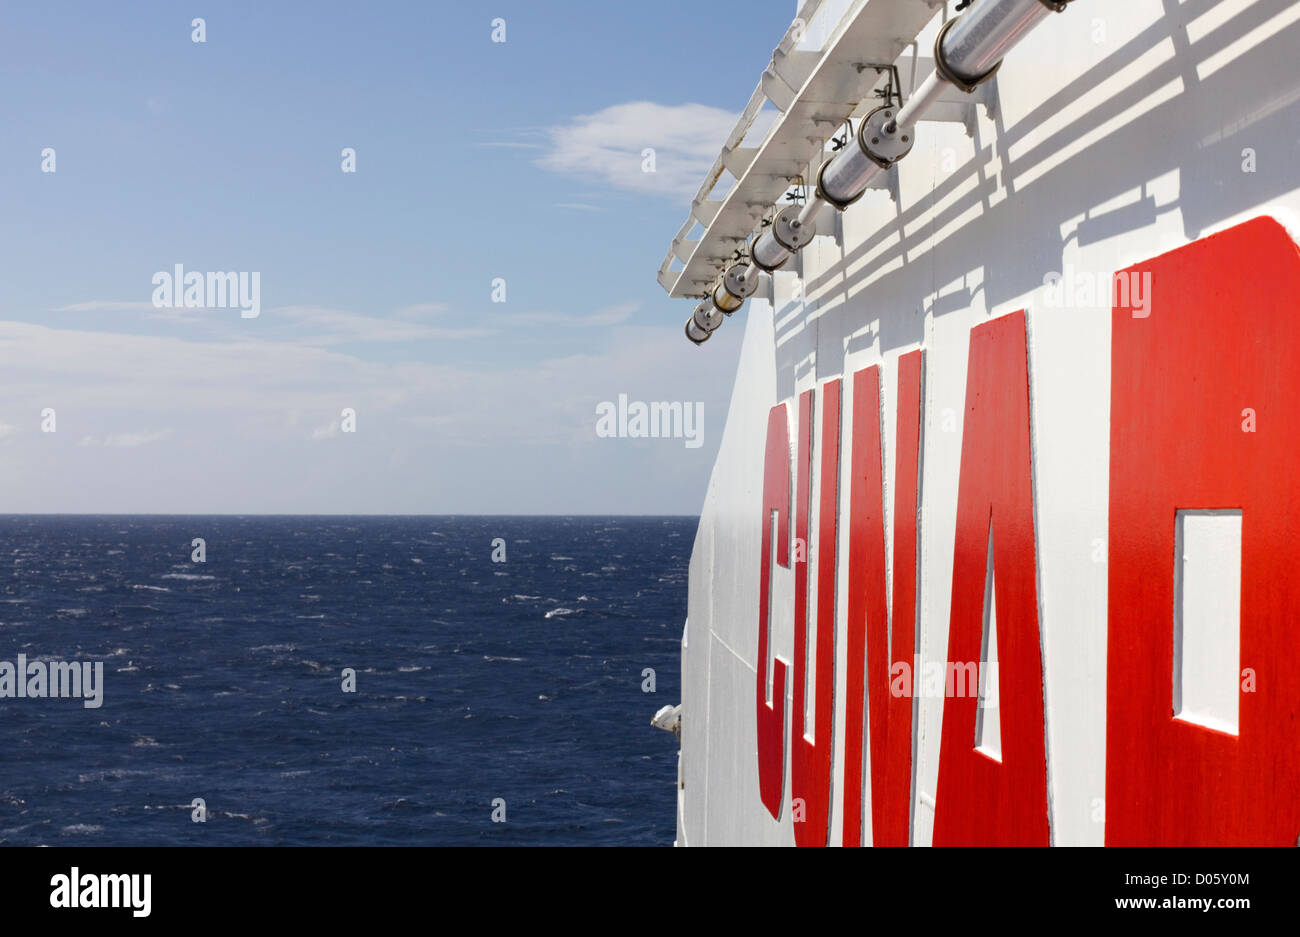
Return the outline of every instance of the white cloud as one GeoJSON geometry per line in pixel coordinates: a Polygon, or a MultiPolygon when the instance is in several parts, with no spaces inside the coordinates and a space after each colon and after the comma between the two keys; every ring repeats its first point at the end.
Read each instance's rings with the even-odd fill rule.
{"type": "Polygon", "coordinates": [[[172,430],[168,429],[163,431],[109,434],[101,438],[94,435],[83,436],[76,445],[83,448],[95,446],[102,446],[108,448],[134,448],[152,443],[163,439],[171,435],[172,430]]]}
{"type": "MultiPolygon", "coordinates": [[[[0,357],[7,363],[0,422],[16,425],[48,405],[58,409],[58,433],[18,432],[5,439],[0,460],[0,511],[361,513],[682,512],[696,511],[722,426],[738,329],[709,342],[717,367],[702,367],[676,326],[646,324],[638,317],[594,331],[594,349],[586,354],[486,364],[370,361],[333,347],[256,339],[220,341],[70,329],[0,320],[0,357]],[[678,440],[599,439],[595,434],[596,406],[623,393],[636,400],[705,400],[705,447],[687,451],[678,440]],[[356,410],[358,430],[344,435],[338,425],[343,408],[356,410]]],[[[621,320],[634,312],[630,304],[591,314],[621,320]]]]}
{"type": "Polygon", "coordinates": [[[334,420],[313,430],[310,435],[310,439],[317,441],[335,437],[340,433],[341,423],[339,420],[334,420]]]}
{"type": "MultiPolygon", "coordinates": [[[[256,327],[260,338],[323,346],[357,343],[405,343],[417,341],[451,341],[489,337],[498,333],[493,329],[450,326],[438,327],[422,322],[445,314],[450,308],[444,303],[424,302],[401,307],[392,317],[370,316],[332,308],[306,305],[277,307],[264,310],[256,327]]],[[[252,327],[239,318],[226,315],[227,311],[202,308],[156,308],[149,302],[128,302],[105,300],[91,300],[55,308],[54,312],[80,313],[101,312],[141,312],[145,319],[200,326],[208,334],[239,341],[252,327]]]]}
{"type": "Polygon", "coordinates": [[[491,141],[478,143],[474,144],[479,147],[492,148],[523,149],[540,149],[544,148],[542,144],[516,141],[491,141]]]}
{"type": "Polygon", "coordinates": [[[53,312],[74,312],[72,313],[105,311],[112,312],[131,312],[135,311],[150,312],[158,311],[150,301],[135,302],[131,301],[92,300],[87,302],[71,304],[55,308],[53,312]]]}
{"type": "Polygon", "coordinates": [[[638,301],[630,301],[605,307],[587,315],[562,314],[539,312],[517,314],[511,317],[512,322],[522,322],[579,326],[604,326],[617,325],[625,322],[640,309],[642,303],[638,301]]]}
{"type": "Polygon", "coordinates": [[[676,199],[690,199],[699,188],[739,116],[731,111],[700,104],[664,105],[641,100],[612,106],[594,114],[577,116],[567,125],[549,128],[550,148],[537,164],[551,171],[597,178],[616,188],[663,195],[676,199]],[[655,172],[643,172],[643,150],[654,149],[655,172]]]}
{"type": "MultiPolygon", "coordinates": [[[[290,306],[267,310],[268,321],[287,320],[295,325],[292,337],[297,342],[321,346],[351,343],[401,343],[432,340],[442,341],[489,337],[497,333],[494,329],[434,327],[410,321],[411,316],[401,319],[368,316],[323,307],[309,306],[290,306]]],[[[432,304],[424,304],[424,315],[429,315],[432,304]]],[[[408,306],[406,311],[417,308],[408,306]]]]}
{"type": "Polygon", "coordinates": [[[447,312],[449,308],[445,303],[428,302],[404,306],[395,313],[400,318],[414,320],[439,316],[447,312]]]}
{"type": "Polygon", "coordinates": [[[134,448],[164,439],[171,434],[171,429],[155,432],[148,432],[113,434],[108,435],[104,442],[104,447],[115,448],[134,448]]]}

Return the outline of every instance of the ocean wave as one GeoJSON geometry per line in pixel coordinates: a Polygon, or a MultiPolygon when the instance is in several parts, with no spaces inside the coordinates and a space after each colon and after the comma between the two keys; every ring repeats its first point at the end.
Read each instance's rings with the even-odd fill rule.
{"type": "Polygon", "coordinates": [[[161,592],[169,592],[172,590],[168,587],[162,587],[144,584],[130,584],[129,588],[136,590],[145,590],[161,592]]]}
{"type": "Polygon", "coordinates": [[[203,574],[181,573],[168,573],[159,577],[162,579],[166,579],[190,581],[213,580],[217,578],[215,575],[203,574]]]}
{"type": "Polygon", "coordinates": [[[230,812],[217,811],[209,809],[206,814],[210,818],[223,817],[233,819],[249,821],[254,825],[266,824],[269,820],[264,817],[253,817],[251,814],[230,812]]]}
{"type": "Polygon", "coordinates": [[[548,619],[555,617],[561,617],[580,613],[582,609],[571,609],[564,607],[560,607],[547,612],[544,617],[548,619]]]}
{"type": "Polygon", "coordinates": [[[151,776],[152,772],[144,770],[116,768],[110,768],[79,774],[78,777],[79,783],[95,783],[109,780],[113,781],[136,777],[146,777],[151,776]]]}

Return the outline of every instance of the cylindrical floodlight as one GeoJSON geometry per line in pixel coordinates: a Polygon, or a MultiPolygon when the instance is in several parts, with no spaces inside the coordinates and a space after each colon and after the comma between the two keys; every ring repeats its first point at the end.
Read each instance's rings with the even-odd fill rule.
{"type": "Polygon", "coordinates": [[[701,330],[710,333],[720,327],[724,320],[723,310],[716,306],[711,298],[707,298],[698,305],[693,314],[692,320],[701,330]]]}
{"type": "Polygon", "coordinates": [[[815,223],[801,220],[802,206],[789,204],[778,213],[767,230],[756,239],[751,249],[751,256],[758,267],[769,272],[779,268],[795,253],[808,244],[816,234],[815,223]]]}
{"type": "Polygon", "coordinates": [[[701,345],[710,338],[711,333],[700,328],[696,323],[693,316],[686,321],[685,330],[686,337],[693,343],[697,345],[701,345]]]}
{"type": "Polygon", "coordinates": [[[711,302],[719,310],[727,315],[732,314],[742,306],[745,298],[732,295],[727,291],[723,283],[719,283],[714,289],[711,302]]]}
{"type": "Polygon", "coordinates": [[[934,56],[937,72],[946,80],[968,92],[993,74],[1008,51],[1049,13],[1063,11],[1070,0],[981,0],[976,5],[959,17],[945,23],[936,39],[934,56]]]}
{"type": "Polygon", "coordinates": [[[824,164],[818,174],[817,196],[842,211],[863,195],[874,177],[907,155],[913,145],[913,134],[910,128],[897,128],[895,121],[898,109],[891,104],[872,110],[860,123],[856,138],[858,146],[845,148],[842,152],[824,164]]]}
{"type": "Polygon", "coordinates": [[[728,315],[740,308],[744,301],[755,292],[759,284],[761,271],[755,264],[743,261],[730,266],[713,292],[713,301],[717,308],[728,315]]]}
{"type": "Polygon", "coordinates": [[[768,272],[772,272],[782,267],[792,254],[779,244],[768,232],[763,232],[754,242],[751,248],[751,254],[756,266],[768,272]]]}

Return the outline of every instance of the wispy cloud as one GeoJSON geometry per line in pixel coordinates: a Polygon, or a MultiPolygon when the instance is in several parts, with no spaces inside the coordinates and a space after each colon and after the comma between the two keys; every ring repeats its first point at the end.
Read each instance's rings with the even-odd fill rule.
{"type": "MultiPolygon", "coordinates": [[[[303,305],[277,307],[264,310],[257,327],[259,338],[271,341],[287,341],[316,346],[462,340],[489,337],[498,333],[493,329],[430,325],[429,321],[445,315],[451,308],[442,302],[422,302],[401,307],[391,316],[374,316],[321,306],[303,305]]],[[[129,302],[105,300],[92,300],[58,307],[52,312],[71,313],[135,313],[146,319],[201,326],[211,336],[235,339],[245,336],[248,327],[238,319],[219,314],[226,311],[197,308],[155,308],[151,302],[129,302]]],[[[133,321],[137,316],[122,316],[121,322],[133,321]]]]}
{"type": "Polygon", "coordinates": [[[153,312],[158,311],[150,301],[126,301],[93,300],[85,302],[70,304],[54,308],[52,312],[86,313],[91,312],[153,312]]]}
{"type": "Polygon", "coordinates": [[[88,435],[81,438],[77,444],[81,447],[88,447],[100,445],[109,448],[134,448],[159,441],[170,436],[173,430],[168,429],[160,431],[112,434],[103,437],[88,435]]]}
{"type": "MultiPolygon", "coordinates": [[[[410,320],[414,315],[403,318],[386,318],[362,315],[325,307],[311,306],[290,306],[268,310],[267,314],[271,321],[278,319],[293,323],[295,340],[304,344],[322,346],[352,343],[400,343],[435,340],[439,341],[481,338],[497,334],[493,329],[434,327],[410,320]]],[[[421,307],[407,307],[406,312],[423,309],[422,315],[431,315],[434,304],[425,304],[421,307]]]]}
{"type": "Polygon", "coordinates": [[[318,441],[334,437],[340,434],[341,426],[341,420],[332,420],[332,421],[313,430],[310,434],[310,439],[314,441],[318,441]]]}
{"type": "Polygon", "coordinates": [[[513,322],[522,322],[576,326],[602,326],[617,325],[625,322],[642,307],[641,301],[632,301],[601,308],[590,314],[565,314],[542,312],[519,313],[511,317],[513,322]]]}
{"type": "Polygon", "coordinates": [[[549,149],[536,163],[547,170],[589,177],[593,176],[616,188],[680,199],[693,197],[739,117],[733,112],[701,104],[664,105],[642,100],[612,106],[593,114],[577,116],[569,124],[548,128],[549,149]],[[647,172],[647,149],[653,150],[653,172],[647,172]]]}
{"type": "Polygon", "coordinates": [[[446,313],[449,309],[446,303],[428,302],[405,306],[396,311],[396,315],[400,318],[411,320],[416,320],[440,316],[446,313]]]}
{"type": "Polygon", "coordinates": [[[530,149],[543,149],[544,145],[540,143],[532,143],[516,141],[490,141],[488,142],[480,142],[473,145],[480,147],[495,148],[530,149]]]}
{"type": "MultiPolygon", "coordinates": [[[[214,341],[0,321],[0,350],[6,369],[0,421],[22,427],[0,442],[0,511],[30,510],[39,490],[41,511],[247,512],[458,512],[569,511],[577,504],[592,512],[658,509],[665,490],[691,492],[679,510],[691,510],[699,474],[706,471],[725,408],[730,369],[698,367],[698,359],[682,353],[680,331],[632,320],[599,332],[600,347],[584,354],[495,363],[375,361],[334,348],[256,338],[214,341]],[[706,449],[686,451],[679,445],[610,444],[595,434],[596,406],[624,392],[639,400],[707,400],[706,449]],[[37,416],[45,406],[58,408],[58,433],[37,432],[37,416]],[[358,430],[344,434],[339,424],[344,408],[355,410],[358,430]],[[628,487],[640,471],[655,484],[628,487]],[[520,472],[525,464],[545,470],[520,472]]],[[[612,320],[633,315],[630,304],[590,313],[612,320]]]]}

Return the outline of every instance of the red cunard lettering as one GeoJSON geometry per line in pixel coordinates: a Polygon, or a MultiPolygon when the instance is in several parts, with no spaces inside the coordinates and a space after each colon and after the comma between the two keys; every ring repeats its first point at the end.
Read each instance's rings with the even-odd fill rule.
{"type": "MultiPolygon", "coordinates": [[[[1280,224],[1262,217],[1121,272],[1130,279],[1151,275],[1143,310],[1116,304],[1112,326],[1106,777],[1106,844],[1294,844],[1300,834],[1300,661],[1293,610],[1300,606],[1300,558],[1291,541],[1300,524],[1300,500],[1291,492],[1300,464],[1300,322],[1289,308],[1300,291],[1300,251],[1280,224]],[[1173,718],[1172,702],[1175,517],[1181,509],[1234,509],[1242,511],[1239,732],[1234,734],[1173,718]],[[1249,271],[1250,294],[1238,294],[1242,271],[1249,271]]],[[[971,330],[956,525],[948,662],[982,660],[986,576],[992,549],[1001,758],[974,747],[978,695],[952,694],[944,702],[933,843],[1039,845],[1049,841],[1025,314],[1019,311],[971,330]]],[[[843,843],[861,843],[864,735],[870,742],[873,842],[906,845],[912,792],[913,697],[890,693],[890,663],[910,664],[915,650],[922,356],[918,350],[899,358],[892,624],[887,616],[878,366],[856,372],[853,381],[843,843]]],[[[813,414],[813,392],[801,394],[799,418],[792,797],[803,799],[806,817],[794,827],[799,844],[827,842],[834,675],[835,552],[840,448],[840,384],[833,380],[824,391],[819,507],[815,742],[805,738],[809,521],[813,414]]],[[[757,685],[757,744],[761,801],[779,820],[784,776],[786,661],[771,656],[770,620],[772,561],[789,569],[791,480],[788,410],[783,403],[769,413],[763,489],[757,685]],[[769,659],[774,666],[772,694],[766,692],[769,659]]]]}
{"type": "MultiPolygon", "coordinates": [[[[918,615],[918,569],[923,353],[919,350],[901,356],[898,365],[897,447],[895,477],[893,612],[890,633],[890,676],[895,664],[904,664],[910,674],[917,641],[918,615]]],[[[873,838],[877,845],[906,846],[909,842],[913,776],[912,752],[914,695],[896,695],[888,691],[892,681],[884,681],[884,687],[872,697],[885,696],[888,707],[887,740],[882,758],[886,764],[885,788],[888,804],[877,822],[881,831],[873,838]]]]}
{"type": "Polygon", "coordinates": [[[1300,641],[1295,612],[1300,606],[1300,554],[1294,543],[1300,524],[1300,501],[1295,490],[1300,464],[1300,322],[1293,307],[1300,292],[1300,259],[1295,242],[1275,220],[1261,217],[1129,269],[1152,277],[1146,318],[1119,304],[1113,310],[1111,417],[1105,837],[1107,845],[1295,845],[1300,829],[1300,641]],[[1249,692],[1239,684],[1238,735],[1173,718],[1172,701],[1175,516],[1179,509],[1239,508],[1241,515],[1240,669],[1254,671],[1249,692]],[[1242,424],[1245,409],[1254,411],[1250,430],[1242,424]]]}
{"type": "Polygon", "coordinates": [[[872,827],[874,845],[908,845],[912,765],[913,693],[895,696],[890,692],[892,663],[901,661],[911,671],[916,628],[917,516],[921,402],[920,389],[922,353],[918,350],[899,357],[895,504],[894,610],[892,624],[888,619],[880,414],[879,367],[874,365],[856,372],[854,379],[850,522],[850,562],[847,646],[847,709],[843,845],[856,846],[862,843],[862,786],[864,689],[869,694],[872,827]]]}
{"type": "MultiPolygon", "coordinates": [[[[897,605],[892,652],[887,603],[878,366],[855,374],[848,609],[848,689],[843,843],[856,846],[861,843],[865,696],[870,693],[874,843],[907,845],[911,789],[912,695],[893,697],[890,692],[890,658],[911,665],[915,644],[917,511],[921,405],[921,353],[917,350],[900,358],[896,508],[898,512],[894,587],[897,605]]],[[[835,583],[840,458],[841,383],[829,382],[823,391],[817,568],[818,610],[815,661],[814,742],[804,736],[808,663],[808,543],[815,402],[811,390],[800,396],[797,492],[795,507],[795,669],[791,797],[802,801],[804,818],[794,825],[797,844],[823,845],[829,840],[836,596],[835,583]]],[[[790,477],[788,421],[784,404],[776,406],[769,415],[764,484],[757,718],[759,741],[760,794],[771,815],[779,817],[784,766],[782,758],[785,662],[775,657],[774,694],[768,699],[766,673],[770,649],[772,534],[773,514],[777,524],[777,562],[788,568],[790,477]]]]}
{"type": "MultiPolygon", "coordinates": [[[[817,623],[814,656],[813,740],[808,740],[805,722],[809,662],[808,619],[808,550],[796,551],[794,677],[791,771],[792,798],[804,801],[804,819],[794,823],[795,842],[799,846],[826,845],[828,841],[831,794],[831,763],[833,748],[833,729],[837,516],[841,410],[839,379],[826,383],[822,393],[821,462],[819,477],[819,522],[817,542],[817,623]]],[[[801,395],[798,452],[798,500],[796,506],[796,543],[808,544],[813,439],[814,395],[810,389],[801,395]]]]}
{"type": "Polygon", "coordinates": [[[784,777],[784,722],[788,665],[779,658],[773,659],[773,686],[770,700],[768,694],[768,662],[772,653],[770,629],[772,562],[789,568],[791,478],[788,416],[786,404],[777,404],[769,413],[765,454],[761,530],[758,656],[756,687],[756,744],[761,801],[772,816],[779,819],[784,777]],[[773,539],[773,522],[776,526],[775,543],[773,539]]]}
{"type": "MultiPolygon", "coordinates": [[[[887,617],[885,544],[879,395],[879,367],[874,365],[856,372],[853,379],[853,418],[850,493],[850,525],[846,681],[847,703],[842,844],[856,847],[862,843],[863,757],[865,689],[867,670],[874,671],[886,662],[868,656],[868,631],[884,625],[887,617]]],[[[878,831],[880,808],[877,801],[884,802],[883,760],[878,763],[874,741],[883,737],[884,711],[873,692],[869,712],[871,721],[873,830],[878,831]]],[[[880,644],[873,634],[870,651],[876,651],[880,644]]]]}
{"type": "Polygon", "coordinates": [[[998,655],[998,717],[1001,721],[1001,762],[974,748],[978,695],[950,695],[944,702],[933,839],[934,845],[1045,845],[1049,843],[1041,649],[1038,616],[1025,315],[1022,310],[978,326],[971,331],[957,511],[948,662],[981,661],[987,563],[991,530],[998,655]]]}

